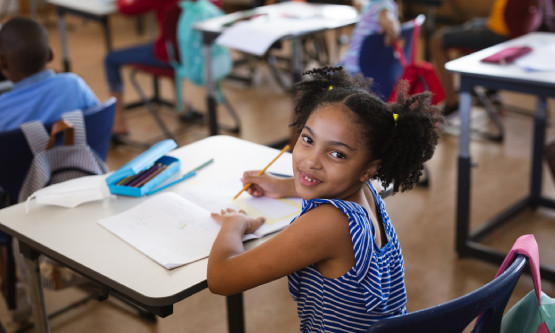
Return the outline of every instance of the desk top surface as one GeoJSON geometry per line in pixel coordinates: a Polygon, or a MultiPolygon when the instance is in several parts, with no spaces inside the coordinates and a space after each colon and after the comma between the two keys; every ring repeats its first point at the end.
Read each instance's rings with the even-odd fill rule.
{"type": "Polygon", "coordinates": [[[540,85],[555,86],[555,76],[553,71],[529,71],[514,64],[501,65],[499,64],[492,64],[481,62],[482,59],[511,46],[531,46],[532,48],[555,44],[555,34],[544,32],[534,32],[482,50],[462,57],[449,62],[445,66],[447,70],[464,75],[488,78],[494,78],[503,80],[519,82],[534,85],[540,85]]]}
{"type": "Polygon", "coordinates": [[[79,11],[90,14],[99,15],[107,15],[116,13],[117,9],[115,4],[115,0],[51,0],[47,0],[46,2],[53,5],[79,11]]]}
{"type": "Polygon", "coordinates": [[[269,18],[278,17],[287,17],[291,19],[291,26],[296,21],[304,23],[299,31],[299,35],[311,33],[317,31],[329,29],[333,29],[354,24],[360,19],[355,7],[344,5],[292,2],[284,2],[270,5],[257,7],[251,10],[241,11],[221,16],[203,21],[195,24],[193,28],[200,31],[220,34],[226,28],[226,24],[250,17],[261,15],[265,15],[269,18]]]}
{"type": "MultiPolygon", "coordinates": [[[[207,259],[200,260],[184,266],[169,270],[153,261],[97,223],[99,219],[119,213],[134,206],[149,197],[139,197],[113,196],[105,200],[86,203],[72,209],[37,204],[32,200],[29,214],[25,214],[25,204],[19,204],[0,210],[0,229],[19,238],[23,242],[76,270],[144,304],[152,306],[163,306],[170,305],[206,287],[206,277],[207,259]]],[[[226,136],[213,136],[179,148],[167,154],[181,159],[181,173],[187,172],[197,166],[201,162],[214,157],[214,163],[200,172],[195,177],[164,190],[179,193],[187,188],[227,179],[236,176],[239,180],[245,170],[261,169],[277,155],[278,150],[232,137],[226,136]]],[[[292,174],[291,154],[286,153],[271,166],[269,171],[288,174],[292,174]]],[[[247,246],[253,246],[262,240],[248,242],[247,246]]]]}

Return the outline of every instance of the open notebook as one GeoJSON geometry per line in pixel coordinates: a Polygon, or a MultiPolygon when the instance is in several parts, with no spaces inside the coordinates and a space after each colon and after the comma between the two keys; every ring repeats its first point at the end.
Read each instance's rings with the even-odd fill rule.
{"type": "Polygon", "coordinates": [[[166,192],[152,197],[132,208],[119,214],[98,221],[98,223],[141,252],[167,269],[175,268],[208,256],[212,245],[221,227],[210,217],[210,213],[228,207],[245,210],[250,216],[263,216],[267,218],[266,223],[253,234],[244,236],[244,240],[261,237],[265,235],[283,229],[301,210],[301,199],[295,198],[278,200],[265,197],[259,198],[252,197],[245,193],[235,200],[231,201],[232,196],[226,190],[236,191],[238,186],[234,183],[233,187],[220,183],[213,186],[205,186],[185,192],[180,195],[173,192],[166,192]]]}

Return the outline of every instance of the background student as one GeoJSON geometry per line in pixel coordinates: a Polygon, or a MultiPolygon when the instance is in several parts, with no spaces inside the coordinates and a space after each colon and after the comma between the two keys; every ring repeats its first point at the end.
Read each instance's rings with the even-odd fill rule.
{"type": "Polygon", "coordinates": [[[22,17],[16,17],[9,20],[0,30],[0,68],[5,77],[14,83],[11,90],[0,95],[0,131],[6,131],[18,128],[23,123],[28,121],[39,120],[45,123],[52,123],[59,120],[63,113],[77,109],[85,109],[99,104],[99,100],[83,79],[73,73],[61,73],[57,74],[52,70],[45,67],[53,58],[53,51],[49,45],[49,41],[46,29],[34,20],[22,17]]]}
{"type": "Polygon", "coordinates": [[[369,0],[364,3],[361,12],[361,18],[356,24],[351,36],[349,47],[339,64],[353,74],[360,73],[359,60],[360,50],[363,41],[366,36],[376,32],[380,32],[384,34],[384,38],[385,46],[390,46],[393,42],[399,38],[400,32],[400,23],[398,19],[398,7],[394,0],[369,0]]]}
{"type": "Polygon", "coordinates": [[[509,0],[496,0],[493,4],[488,18],[475,18],[461,25],[444,27],[433,34],[430,40],[430,52],[433,63],[434,62],[445,92],[445,102],[443,112],[445,116],[458,111],[458,96],[454,88],[453,75],[445,69],[445,64],[450,60],[449,51],[455,49],[472,52],[486,48],[500,43],[506,41],[510,38],[509,30],[505,21],[504,14],[505,6],[509,0]]]}
{"type": "Polygon", "coordinates": [[[423,163],[432,157],[439,138],[437,129],[443,120],[436,108],[431,106],[429,93],[406,97],[403,90],[396,103],[390,106],[368,91],[367,81],[360,76],[353,78],[340,67],[324,67],[305,73],[311,77],[296,85],[295,125],[301,133],[293,152],[293,178],[286,179],[264,174],[256,177],[256,171],[246,172],[242,182],[254,184],[247,190],[254,196],[264,195],[275,198],[299,196],[304,200],[302,212],[289,226],[269,240],[246,252],[242,241],[243,235],[255,231],[264,221],[262,217],[255,218],[230,209],[211,215],[222,226],[213,246],[208,261],[208,286],[213,293],[229,295],[244,291],[287,275],[289,280],[289,291],[297,303],[302,332],[325,331],[364,332],[370,325],[380,319],[406,312],[406,293],[404,281],[404,264],[400,245],[382,200],[369,180],[379,178],[386,186],[392,182],[394,193],[411,189],[418,181],[423,169],[423,163]]]}
{"type": "Polygon", "coordinates": [[[178,0],[117,0],[116,4],[119,12],[125,15],[140,15],[151,11],[155,11],[159,34],[155,41],[109,52],[105,59],[105,70],[110,94],[118,100],[114,122],[113,131],[113,142],[118,143],[123,142],[125,137],[128,133],[128,126],[124,114],[125,107],[123,101],[123,82],[121,74],[121,67],[133,63],[172,68],[169,62],[169,58],[166,47],[166,40],[168,40],[170,35],[175,35],[175,32],[168,31],[169,27],[164,23],[164,19],[169,11],[174,10],[178,8],[178,0]]]}

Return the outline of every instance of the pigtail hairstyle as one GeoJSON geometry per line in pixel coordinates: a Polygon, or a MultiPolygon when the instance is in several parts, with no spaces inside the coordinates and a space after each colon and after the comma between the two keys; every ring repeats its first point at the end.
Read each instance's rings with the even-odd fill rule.
{"type": "Polygon", "coordinates": [[[389,105],[391,113],[399,115],[390,135],[381,147],[381,166],[376,176],[386,185],[393,183],[393,193],[412,189],[422,176],[423,164],[432,157],[440,136],[440,128],[444,121],[439,108],[431,104],[431,93],[428,92],[407,96],[408,86],[407,81],[400,81],[398,88],[399,93],[395,102],[389,105]]]}
{"type": "Polygon", "coordinates": [[[365,78],[360,74],[352,77],[341,67],[324,66],[302,73],[311,77],[295,84],[295,122],[291,125],[301,131],[312,112],[321,106],[333,104],[342,104],[352,111],[355,123],[359,124],[363,132],[362,136],[366,141],[367,148],[370,154],[370,161],[381,160],[376,176],[386,188],[393,182],[393,193],[411,189],[418,181],[423,171],[423,163],[431,158],[439,139],[439,129],[444,120],[438,108],[431,105],[431,93],[422,93],[407,97],[407,84],[402,82],[399,87],[399,93],[395,102],[389,105],[370,91],[371,80],[365,78]]]}

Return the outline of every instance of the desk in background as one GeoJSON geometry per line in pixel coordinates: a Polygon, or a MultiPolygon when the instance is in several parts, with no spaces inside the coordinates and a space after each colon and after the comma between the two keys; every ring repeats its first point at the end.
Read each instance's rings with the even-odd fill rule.
{"type": "MultiPolygon", "coordinates": [[[[196,23],[192,28],[202,33],[204,49],[206,86],[207,92],[207,107],[209,120],[209,131],[211,135],[218,134],[219,130],[218,126],[216,110],[217,105],[216,101],[215,84],[211,79],[211,56],[210,47],[217,37],[226,29],[226,25],[254,15],[264,14],[267,20],[271,20],[276,14],[278,17],[285,7],[294,4],[301,4],[293,2],[285,2],[272,5],[258,7],[252,10],[241,11],[196,23]]],[[[302,68],[301,64],[302,50],[299,39],[304,36],[323,32],[329,30],[340,28],[355,24],[360,19],[353,6],[320,4],[312,3],[301,3],[306,6],[301,14],[303,17],[310,16],[311,12],[316,16],[322,16],[324,12],[328,15],[338,14],[344,16],[346,12],[351,13],[350,18],[345,19],[335,20],[330,16],[329,18],[320,20],[314,20],[314,25],[310,27],[305,27],[294,32],[283,36],[280,40],[291,39],[292,43],[291,57],[293,72],[292,71],[293,82],[299,81],[301,77],[302,68]]],[[[248,39],[247,35],[244,39],[248,39]]]]}
{"type": "MultiPolygon", "coordinates": [[[[38,269],[38,254],[44,254],[83,275],[101,286],[107,294],[114,294],[163,318],[172,314],[174,304],[206,288],[207,258],[170,270],[166,269],[150,259],[97,223],[99,219],[119,213],[134,206],[148,198],[116,196],[104,200],[83,204],[73,209],[39,205],[32,201],[29,214],[25,214],[25,204],[23,203],[0,210],[0,230],[18,238],[31,278],[29,284],[36,332],[49,332],[49,327],[38,269]]],[[[276,156],[278,150],[228,136],[212,136],[177,149],[168,154],[180,158],[182,173],[192,169],[202,162],[214,157],[214,163],[200,172],[194,177],[165,190],[178,192],[186,188],[214,182],[223,181],[235,176],[239,179],[245,170],[261,168],[276,156]]],[[[244,332],[244,322],[242,294],[227,297],[228,325],[230,332],[244,332]]],[[[271,166],[269,171],[285,174],[292,174],[291,154],[287,153],[271,166]]],[[[253,247],[265,238],[246,243],[247,247],[253,247]]]]}
{"type": "MultiPolygon", "coordinates": [[[[108,51],[112,50],[112,41],[109,23],[109,16],[118,12],[115,4],[115,0],[46,0],[47,3],[56,7],[58,22],[58,26],[62,50],[63,62],[63,68],[65,72],[71,72],[71,66],[69,48],[67,38],[67,29],[65,19],[65,14],[71,14],[95,21],[100,23],[103,27],[106,50],[108,51]]],[[[149,19],[149,29],[151,38],[154,39],[155,30],[153,21],[154,17],[151,15],[149,19]]],[[[138,17],[137,26],[137,31],[141,34],[143,30],[141,17],[138,17]]]]}
{"type": "MultiPolygon", "coordinates": [[[[555,208],[555,201],[542,196],[541,192],[542,174],[542,154],[545,140],[546,118],[547,108],[546,101],[548,97],[555,97],[555,75],[551,72],[529,72],[515,65],[501,65],[481,63],[482,59],[509,46],[536,45],[536,46],[555,45],[555,34],[536,32],[506,42],[457,59],[447,63],[446,67],[449,71],[460,74],[460,106],[459,113],[461,118],[458,163],[456,224],[456,250],[460,256],[470,256],[500,264],[505,257],[505,253],[499,252],[480,244],[480,240],[511,219],[528,208],[546,207],[555,208]],[[470,132],[471,92],[474,86],[525,93],[537,96],[537,107],[534,117],[534,129],[529,190],[525,197],[499,214],[491,220],[486,222],[471,234],[469,225],[470,215],[471,179],[470,132]]],[[[555,282],[555,269],[551,267],[541,266],[541,276],[555,282]]]]}

